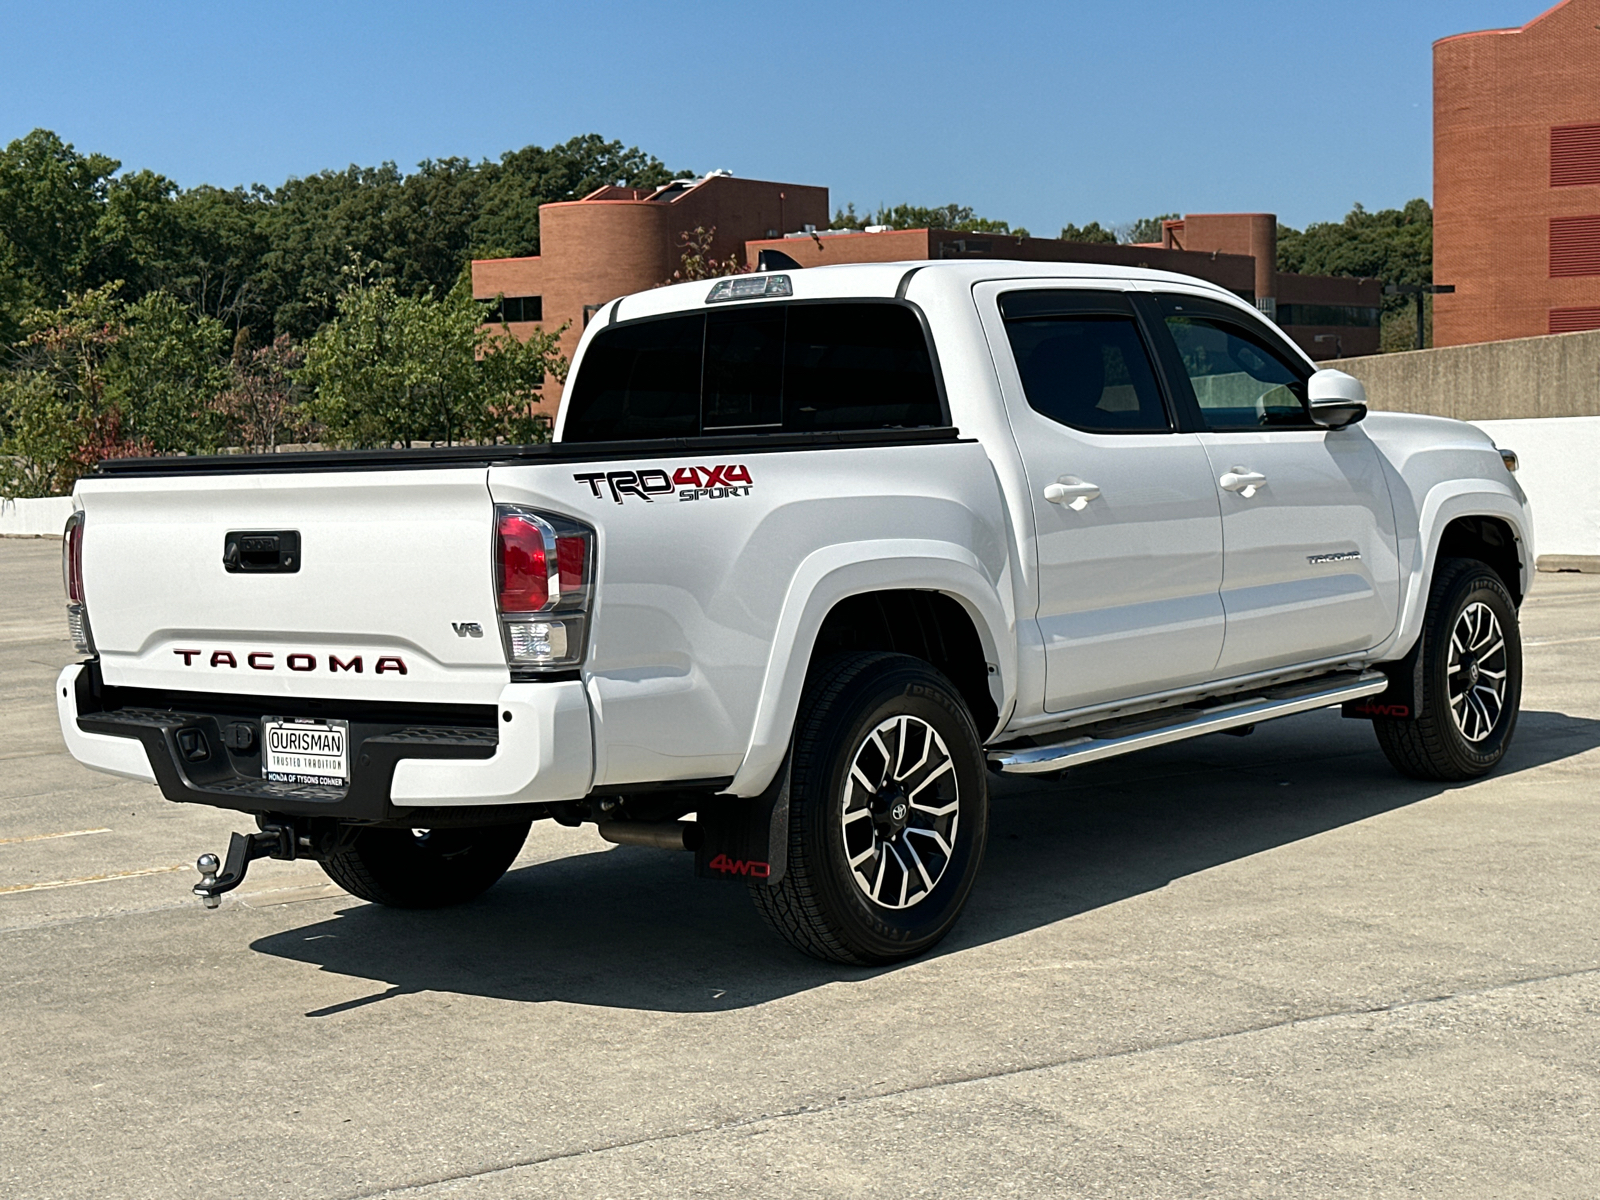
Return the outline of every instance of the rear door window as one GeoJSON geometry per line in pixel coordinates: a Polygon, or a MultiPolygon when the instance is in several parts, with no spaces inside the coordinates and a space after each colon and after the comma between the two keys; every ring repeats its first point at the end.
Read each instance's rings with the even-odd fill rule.
{"type": "Polygon", "coordinates": [[[898,304],[845,303],[789,306],[784,384],[785,427],[792,431],[865,429],[943,425],[944,419],[926,335],[913,310],[898,304]]]}
{"type": "Polygon", "coordinates": [[[926,333],[914,309],[898,303],[846,302],[747,305],[679,317],[646,320],[601,331],[589,345],[571,390],[563,440],[575,442],[749,432],[820,432],[943,426],[947,421],[926,333]]]}

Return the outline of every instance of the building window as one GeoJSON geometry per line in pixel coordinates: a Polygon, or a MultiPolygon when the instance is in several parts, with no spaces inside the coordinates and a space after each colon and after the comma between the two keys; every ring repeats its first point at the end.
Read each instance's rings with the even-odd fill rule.
{"type": "Polygon", "coordinates": [[[532,322],[542,320],[542,296],[523,296],[521,297],[505,297],[491,307],[486,320],[492,324],[507,323],[532,322]]]}
{"type": "Polygon", "coordinates": [[[1380,326],[1380,309],[1376,307],[1346,305],[1279,303],[1278,308],[1278,323],[1282,326],[1316,326],[1333,327],[1376,328],[1380,326]]]}
{"type": "Polygon", "coordinates": [[[1552,309],[1549,313],[1549,333],[1556,334],[1600,329],[1600,307],[1580,307],[1575,308],[1552,309]]]}
{"type": "Polygon", "coordinates": [[[1550,186],[1555,187],[1586,186],[1600,185],[1600,123],[1552,128],[1550,136],[1550,186]]]}
{"type": "Polygon", "coordinates": [[[1600,275],[1600,215],[1582,216],[1550,219],[1549,240],[1549,273],[1552,278],[1563,277],[1600,275]]]}

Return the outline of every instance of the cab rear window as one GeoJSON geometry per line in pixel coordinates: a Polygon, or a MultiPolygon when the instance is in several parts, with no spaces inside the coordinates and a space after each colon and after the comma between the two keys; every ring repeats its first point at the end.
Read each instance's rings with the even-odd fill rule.
{"type": "Polygon", "coordinates": [[[583,442],[740,433],[838,431],[939,426],[947,424],[926,334],[915,312],[906,305],[881,302],[759,304],[636,322],[602,330],[588,346],[570,393],[563,441],[583,442]]]}

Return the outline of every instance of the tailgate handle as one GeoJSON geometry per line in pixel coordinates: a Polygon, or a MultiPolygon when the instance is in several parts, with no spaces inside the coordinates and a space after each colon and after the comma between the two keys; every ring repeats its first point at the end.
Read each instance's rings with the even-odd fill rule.
{"type": "Polygon", "coordinates": [[[300,536],[297,530],[283,531],[231,531],[225,534],[223,564],[228,573],[297,573],[300,566],[300,536]]]}

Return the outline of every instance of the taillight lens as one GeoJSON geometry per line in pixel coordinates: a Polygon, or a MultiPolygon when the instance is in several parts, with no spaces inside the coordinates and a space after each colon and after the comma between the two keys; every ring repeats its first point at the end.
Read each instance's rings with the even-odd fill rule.
{"type": "Polygon", "coordinates": [[[63,532],[63,579],[67,600],[67,614],[69,629],[75,648],[79,653],[94,654],[94,648],[88,620],[83,587],[83,511],[78,509],[69,517],[63,532]]]}
{"type": "Polygon", "coordinates": [[[550,598],[548,561],[544,530],[526,515],[514,512],[502,514],[499,521],[498,548],[499,580],[499,608],[502,613],[536,612],[545,608],[550,598]]]}
{"type": "Polygon", "coordinates": [[[593,564],[594,530],[566,518],[508,504],[496,507],[496,582],[504,648],[513,672],[571,668],[583,661],[593,564]]]}

